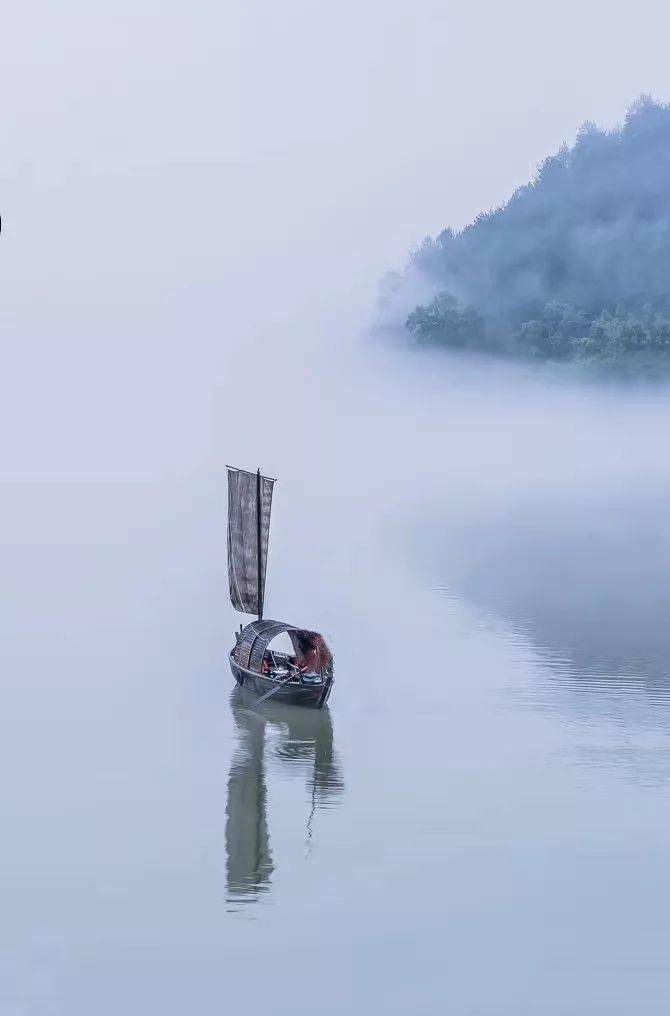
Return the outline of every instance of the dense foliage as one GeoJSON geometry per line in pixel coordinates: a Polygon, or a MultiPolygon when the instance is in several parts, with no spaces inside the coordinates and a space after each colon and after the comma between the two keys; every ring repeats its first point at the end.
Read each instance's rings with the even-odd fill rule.
{"type": "Polygon", "coordinates": [[[518,189],[505,206],[480,216],[460,233],[448,228],[416,249],[400,286],[418,276],[429,283],[437,297],[409,314],[406,325],[418,342],[460,349],[486,350],[558,360],[606,361],[612,364],[661,361],[670,354],[670,107],[643,96],[629,111],[622,127],[606,132],[589,123],[583,126],[573,147],[563,146],[557,154],[543,161],[533,182],[518,189]]]}

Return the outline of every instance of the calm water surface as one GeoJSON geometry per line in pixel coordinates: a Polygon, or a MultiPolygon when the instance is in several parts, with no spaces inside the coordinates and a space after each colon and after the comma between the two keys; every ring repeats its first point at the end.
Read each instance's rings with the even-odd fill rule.
{"type": "Polygon", "coordinates": [[[225,656],[236,618],[226,600],[224,461],[254,466],[257,447],[239,442],[233,457],[222,408],[211,458],[175,479],[5,485],[9,534],[2,551],[13,592],[2,619],[4,696],[0,746],[3,811],[0,1012],[5,1016],[160,1014],[377,1012],[507,1016],[636,1016],[667,1013],[670,1006],[669,635],[670,497],[659,477],[662,460],[648,450],[649,406],[529,386],[478,380],[469,374],[423,403],[415,395],[428,378],[403,378],[395,401],[350,407],[344,434],[337,376],[325,392],[316,435],[303,417],[270,441],[267,465],[278,475],[267,613],[324,629],[335,651],[336,682],[329,710],[315,714],[268,703],[256,710],[234,687],[225,656]],[[625,450],[612,485],[611,440],[625,450]],[[290,457],[279,450],[287,435],[293,442],[290,457]]]}

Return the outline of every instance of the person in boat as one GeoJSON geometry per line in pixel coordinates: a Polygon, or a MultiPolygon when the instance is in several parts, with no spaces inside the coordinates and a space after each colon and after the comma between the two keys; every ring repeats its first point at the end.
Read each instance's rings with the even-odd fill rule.
{"type": "Polygon", "coordinates": [[[316,633],[296,633],[294,637],[295,655],[295,666],[304,674],[316,674],[322,676],[329,672],[332,668],[332,656],[322,636],[316,633]]]}

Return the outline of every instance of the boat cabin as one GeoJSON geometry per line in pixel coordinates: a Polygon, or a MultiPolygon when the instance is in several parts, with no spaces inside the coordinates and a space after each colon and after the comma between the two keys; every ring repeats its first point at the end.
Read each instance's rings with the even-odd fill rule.
{"type": "Polygon", "coordinates": [[[307,685],[323,684],[333,673],[333,658],[321,633],[303,629],[281,622],[266,619],[253,622],[238,632],[233,654],[237,664],[245,670],[264,676],[270,680],[307,685]],[[288,635],[293,652],[286,652],[272,645],[283,634],[288,635]]]}

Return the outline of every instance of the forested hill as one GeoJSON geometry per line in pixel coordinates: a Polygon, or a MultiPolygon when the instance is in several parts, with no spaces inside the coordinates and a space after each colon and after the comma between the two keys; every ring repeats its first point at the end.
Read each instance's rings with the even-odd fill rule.
{"type": "Polygon", "coordinates": [[[416,342],[449,348],[484,351],[548,359],[598,361],[627,366],[670,363],[670,107],[643,96],[631,107],[622,126],[609,132],[585,123],[572,147],[565,146],[542,163],[533,181],[517,190],[504,206],[480,216],[459,233],[447,228],[435,238],[428,237],[412,255],[406,272],[395,279],[396,288],[408,287],[418,277],[435,298],[412,311],[405,323],[416,342]]]}

